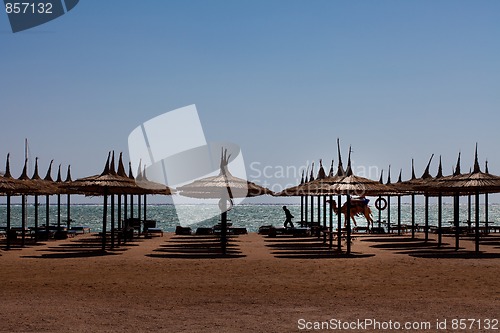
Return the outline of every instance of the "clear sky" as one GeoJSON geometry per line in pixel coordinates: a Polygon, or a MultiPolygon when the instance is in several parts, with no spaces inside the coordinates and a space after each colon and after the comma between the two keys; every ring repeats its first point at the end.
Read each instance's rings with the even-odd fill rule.
{"type": "MultiPolygon", "coordinates": [[[[6,153],[11,152],[13,174],[20,175],[22,166],[24,137],[29,139],[32,156],[39,156],[43,172],[51,158],[65,166],[71,163],[74,176],[81,177],[101,172],[108,150],[127,151],[127,137],[136,126],[167,111],[195,103],[208,141],[229,141],[241,145],[250,179],[256,178],[266,165],[268,174],[276,173],[267,183],[284,185],[297,181],[295,173],[282,178],[280,168],[305,166],[307,161],[336,158],[336,137],[340,138],[346,156],[349,143],[353,148],[354,167],[385,169],[391,164],[393,180],[402,167],[404,179],[410,176],[411,158],[415,158],[417,176],[421,174],[431,154],[443,155],[444,172],[449,174],[459,151],[463,154],[462,170],[468,170],[472,163],[475,142],[479,142],[479,154],[482,167],[487,157],[491,173],[500,174],[499,132],[500,114],[500,2],[496,0],[463,1],[457,0],[423,1],[247,0],[224,1],[82,0],[73,10],[58,19],[30,30],[12,34],[6,13],[0,13],[0,162],[4,164],[6,153]]],[[[375,179],[379,177],[378,171],[365,175],[375,179]]],[[[437,161],[435,157],[431,173],[436,174],[437,161]]]]}

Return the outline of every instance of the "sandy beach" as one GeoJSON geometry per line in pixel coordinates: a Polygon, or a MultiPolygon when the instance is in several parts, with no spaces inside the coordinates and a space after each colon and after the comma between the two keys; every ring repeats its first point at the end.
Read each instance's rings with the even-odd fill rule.
{"type": "MultiPolygon", "coordinates": [[[[473,249],[471,241],[462,241],[463,249],[457,253],[449,249],[436,250],[435,243],[424,244],[421,238],[413,241],[407,236],[365,235],[357,237],[353,244],[354,256],[348,258],[332,254],[318,238],[269,238],[253,233],[232,239],[229,259],[210,253],[211,239],[193,236],[177,236],[168,232],[162,237],[138,240],[102,255],[89,251],[93,236],[78,236],[73,239],[49,242],[42,245],[0,252],[1,271],[0,310],[3,318],[0,332],[283,332],[300,331],[315,322],[352,321],[371,319],[381,322],[430,322],[433,329],[409,331],[435,331],[436,320],[447,321],[446,331],[452,331],[452,319],[499,319],[500,297],[500,237],[494,238],[482,247],[486,254],[476,258],[467,251],[473,249]]],[[[483,331],[476,325],[470,332],[483,331]]],[[[447,243],[452,243],[452,239],[444,238],[447,243]]]]}

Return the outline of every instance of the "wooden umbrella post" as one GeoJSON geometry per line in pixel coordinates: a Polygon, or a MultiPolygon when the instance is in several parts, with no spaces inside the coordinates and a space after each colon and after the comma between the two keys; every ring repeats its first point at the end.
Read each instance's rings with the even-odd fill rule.
{"type": "Polygon", "coordinates": [[[130,218],[134,218],[134,195],[130,195],[130,218]]]}
{"type": "Polygon", "coordinates": [[[467,222],[469,231],[471,230],[472,220],[472,211],[471,213],[472,205],[472,197],[469,193],[468,198],[468,217],[467,222]]]}
{"type": "Polygon", "coordinates": [[[124,197],[124,221],[126,221],[128,217],[127,215],[128,207],[127,208],[128,204],[128,195],[125,194],[124,197]]]}
{"type": "Polygon", "coordinates": [[[141,195],[139,195],[137,196],[138,206],[138,212],[139,226],[140,230],[139,228],[139,233],[140,235],[143,230],[141,230],[141,223],[140,223],[142,221],[141,216],[141,195]]]}
{"type": "Polygon", "coordinates": [[[390,235],[391,231],[391,218],[390,213],[391,215],[390,209],[391,205],[390,207],[390,196],[387,196],[387,231],[390,235]]]}
{"type": "Polygon", "coordinates": [[[454,216],[455,236],[455,250],[458,251],[459,249],[459,238],[460,234],[459,217],[459,196],[460,195],[456,194],[454,196],[454,216]]]}
{"type": "Polygon", "coordinates": [[[122,210],[122,196],[120,193],[118,196],[117,210],[118,208],[117,215],[117,225],[118,231],[117,236],[118,234],[117,240],[117,244],[118,246],[121,245],[121,239],[120,235],[123,233],[122,216],[121,214],[122,210]]]}
{"type": "Polygon", "coordinates": [[[342,245],[341,243],[342,237],[342,222],[341,224],[342,215],[341,211],[342,203],[341,195],[338,195],[338,208],[337,212],[338,216],[337,223],[338,221],[337,230],[337,245],[339,253],[342,249],[342,245]]]}
{"type": "Polygon", "coordinates": [[[300,196],[301,200],[301,227],[304,227],[304,196],[302,195],[300,196]]]}
{"type": "Polygon", "coordinates": [[[46,231],[47,237],[48,237],[50,230],[49,226],[50,212],[49,210],[50,206],[50,199],[49,195],[46,195],[46,212],[45,221],[46,231]]]}
{"type": "MultiPolygon", "coordinates": [[[[333,214],[334,212],[330,204],[329,224],[329,249],[331,250],[333,247],[333,214]]],[[[331,194],[329,198],[331,204],[332,200],[333,202],[333,197],[331,194]]]]}
{"type": "Polygon", "coordinates": [[[314,196],[311,196],[311,222],[310,220],[311,224],[311,230],[313,226],[314,216],[314,196]]]}
{"type": "Polygon", "coordinates": [[[144,194],[143,207],[143,215],[144,221],[146,224],[147,216],[147,196],[148,195],[144,194]]]}
{"type": "Polygon", "coordinates": [[[71,195],[69,194],[67,194],[67,228],[69,231],[71,224],[71,195]]]}
{"type": "Polygon", "coordinates": [[[351,253],[351,225],[350,220],[351,220],[350,216],[351,210],[351,201],[349,191],[347,191],[346,212],[347,212],[346,216],[347,222],[346,220],[347,230],[347,241],[346,239],[347,245],[347,255],[350,255],[351,253]]]}
{"type": "Polygon", "coordinates": [[[225,255],[227,254],[227,204],[226,206],[227,201],[225,198],[221,198],[219,202],[219,207],[221,211],[221,244],[222,254],[225,255]]]}
{"type": "Polygon", "coordinates": [[[60,230],[61,226],[61,196],[58,192],[57,197],[57,207],[58,217],[57,221],[58,231],[60,230]]]}
{"type": "Polygon", "coordinates": [[[105,190],[104,193],[103,212],[103,218],[102,237],[102,251],[105,252],[106,248],[106,235],[107,215],[107,207],[108,203],[107,190],[105,190]]]}
{"type": "Polygon", "coordinates": [[[415,195],[413,192],[411,195],[411,215],[412,233],[412,238],[415,238],[415,195]]]}
{"type": "Polygon", "coordinates": [[[438,247],[441,247],[442,243],[442,195],[443,194],[439,193],[438,200],[438,247]]]}
{"type": "Polygon", "coordinates": [[[325,230],[327,226],[326,216],[327,214],[326,207],[326,203],[327,197],[325,196],[323,196],[323,226],[325,230]]]}
{"type": "Polygon", "coordinates": [[[485,224],[485,233],[488,234],[489,232],[489,213],[488,215],[489,198],[488,193],[485,193],[484,202],[484,206],[485,224]]]}
{"type": "Polygon", "coordinates": [[[21,246],[24,247],[25,245],[26,227],[26,196],[24,195],[22,195],[22,229],[21,227],[22,241],[21,246]]]}
{"type": "Polygon", "coordinates": [[[402,235],[401,234],[401,202],[401,195],[398,195],[398,236],[402,235]]]}
{"type": "Polygon", "coordinates": [[[480,250],[480,239],[479,234],[480,228],[479,223],[480,216],[479,205],[480,197],[479,190],[476,190],[475,195],[475,251],[477,254],[480,250]]]}
{"type": "Polygon", "coordinates": [[[38,195],[35,195],[34,198],[34,206],[35,204],[34,211],[35,211],[34,213],[35,217],[34,220],[35,236],[34,234],[35,239],[35,243],[38,242],[38,231],[39,233],[38,226],[38,195]]]}
{"type": "Polygon", "coordinates": [[[308,224],[308,198],[307,194],[304,198],[304,204],[305,221],[304,220],[305,223],[306,228],[308,224]]]}
{"type": "Polygon", "coordinates": [[[429,198],[427,194],[424,195],[425,205],[425,228],[424,233],[425,235],[424,242],[428,242],[429,236],[429,232],[428,234],[429,228],[429,198]]]}
{"type": "MultiPolygon", "coordinates": [[[[318,228],[322,227],[321,226],[321,196],[317,196],[317,214],[318,228]]],[[[318,231],[318,235],[319,237],[319,233],[318,231]]]]}
{"type": "MultiPolygon", "coordinates": [[[[382,214],[381,216],[382,209],[378,209],[377,207],[378,213],[378,227],[380,231],[381,225],[381,218],[382,214]]],[[[381,196],[377,197],[381,200],[381,196]]]]}
{"type": "Polygon", "coordinates": [[[9,250],[11,246],[11,197],[10,193],[7,193],[6,203],[7,205],[7,215],[6,217],[7,221],[6,230],[7,235],[6,245],[6,249],[9,250]]]}
{"type": "Polygon", "coordinates": [[[111,205],[110,209],[111,219],[111,240],[110,238],[111,245],[111,249],[114,249],[115,235],[115,195],[113,194],[111,194],[111,205]]]}

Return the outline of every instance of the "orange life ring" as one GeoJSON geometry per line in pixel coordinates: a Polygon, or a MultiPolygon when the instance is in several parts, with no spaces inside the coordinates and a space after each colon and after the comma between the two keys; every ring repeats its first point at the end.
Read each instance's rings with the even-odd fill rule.
{"type": "Polygon", "coordinates": [[[379,210],[385,210],[387,207],[387,200],[385,198],[379,197],[375,202],[375,207],[379,210]]]}

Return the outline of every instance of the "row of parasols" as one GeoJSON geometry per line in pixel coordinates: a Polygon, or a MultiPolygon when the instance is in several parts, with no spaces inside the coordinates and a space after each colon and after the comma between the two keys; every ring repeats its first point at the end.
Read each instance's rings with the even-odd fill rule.
{"type": "MultiPolygon", "coordinates": [[[[6,229],[7,233],[7,249],[11,246],[11,201],[12,196],[23,196],[21,233],[23,247],[25,242],[26,230],[26,210],[24,197],[29,196],[34,196],[35,214],[34,227],[38,232],[38,214],[39,196],[46,196],[46,202],[45,233],[49,234],[49,197],[57,194],[58,208],[58,228],[61,227],[60,195],[67,195],[67,227],[69,228],[71,219],[70,214],[70,195],[77,194],[91,196],[104,196],[104,202],[102,240],[102,249],[105,250],[106,244],[106,237],[108,196],[111,196],[111,246],[114,246],[115,236],[115,211],[115,195],[118,195],[118,216],[121,216],[122,194],[124,198],[124,218],[127,219],[127,195],[130,195],[130,216],[133,217],[133,196],[138,195],[139,217],[141,210],[141,196],[144,196],[144,218],[146,218],[146,195],[156,194],[163,195],[171,195],[175,191],[164,185],[149,181],[140,166],[136,177],[133,176],[131,165],[129,162],[129,173],[126,173],[121,154],[120,154],[117,168],[115,168],[115,159],[114,154],[109,153],[103,172],[98,175],[72,180],[69,165],[66,179],[63,181],[61,175],[61,165],[58,170],[57,179],[53,180],[51,174],[53,161],[51,161],[45,177],[41,179],[38,169],[38,159],[36,159],[33,175],[29,177],[27,173],[27,159],[25,162],[22,174],[19,178],[13,178],[10,169],[9,154],[7,157],[5,173],[0,179],[0,194],[5,195],[7,199],[6,229]]],[[[120,229],[121,218],[117,218],[118,225],[120,229]]]]}
{"type": "MultiPolygon", "coordinates": [[[[20,178],[15,179],[11,174],[8,154],[5,173],[0,179],[0,194],[7,195],[7,229],[10,230],[10,197],[17,195],[35,195],[35,209],[38,202],[38,196],[45,195],[48,206],[50,195],[57,195],[59,204],[61,194],[69,195],[78,194],[104,197],[103,224],[102,234],[106,236],[108,196],[111,196],[111,244],[114,245],[114,198],[118,194],[118,216],[121,216],[121,196],[124,195],[124,206],[125,218],[127,213],[126,195],[144,196],[144,220],[146,216],[146,195],[170,195],[177,192],[182,195],[197,198],[213,198],[220,199],[221,215],[221,248],[225,252],[227,240],[226,227],[228,204],[232,203],[232,198],[264,195],[285,196],[301,196],[301,220],[307,222],[308,196],[311,201],[311,222],[314,197],[318,197],[318,205],[323,198],[324,222],[326,227],[326,203],[328,197],[338,196],[339,207],[341,203],[341,196],[346,195],[347,216],[350,216],[351,202],[350,195],[375,196],[398,196],[398,224],[400,224],[401,195],[412,195],[412,237],[415,237],[415,195],[421,194],[425,195],[425,234],[428,239],[428,197],[433,196],[438,197],[438,229],[442,228],[442,214],[441,205],[443,196],[453,196],[455,205],[456,246],[458,250],[459,235],[458,220],[458,197],[464,195],[474,195],[476,200],[475,223],[475,249],[479,252],[479,195],[483,193],[493,193],[500,192],[500,177],[490,174],[487,169],[483,173],[479,166],[476,147],[474,169],[464,175],[460,171],[460,154],[454,173],[449,176],[443,176],[440,158],[437,177],[432,177],[429,172],[430,160],[422,177],[417,178],[412,164],[412,178],[407,181],[402,181],[400,172],[398,183],[390,183],[390,169],[387,184],[382,184],[382,178],[377,181],[354,175],[351,166],[351,150],[349,150],[348,165],[344,171],[339,143],[337,139],[339,161],[336,174],[333,168],[333,160],[329,174],[325,173],[322,164],[315,179],[312,168],[309,179],[302,178],[300,184],[277,193],[252,182],[232,176],[228,169],[230,157],[225,150],[222,151],[219,175],[200,179],[180,187],[175,190],[165,185],[149,181],[140,166],[136,177],[133,176],[131,164],[127,175],[124,166],[121,153],[116,169],[114,153],[109,153],[103,172],[98,175],[83,178],[72,181],[69,166],[66,180],[62,181],[60,166],[56,182],[51,177],[52,161],[44,179],[38,175],[38,163],[36,159],[33,177],[27,176],[27,160],[20,178]]],[[[351,232],[350,219],[345,217],[347,245],[347,253],[351,253],[351,232]]],[[[341,250],[342,229],[341,224],[341,214],[338,214],[337,249],[341,250]]],[[[329,215],[330,247],[332,249],[333,229],[333,217],[331,211],[329,215]]],[[[106,248],[106,237],[102,237],[102,250],[106,248]]],[[[49,228],[48,208],[45,227],[49,228]]],[[[437,242],[441,245],[441,231],[437,242]]],[[[23,204],[23,224],[25,211],[23,204]]],[[[37,224],[37,211],[34,218],[37,224]]],[[[68,224],[70,219],[68,207],[68,224]]],[[[25,225],[21,227],[24,233],[25,225]]]]}
{"type": "MultiPolygon", "coordinates": [[[[398,234],[401,230],[401,196],[410,195],[412,206],[412,238],[415,238],[415,195],[425,195],[425,241],[428,241],[429,223],[429,197],[438,197],[438,202],[438,246],[442,245],[442,196],[450,196],[454,198],[454,214],[455,250],[459,249],[460,230],[459,225],[459,196],[475,196],[475,218],[474,231],[475,251],[479,253],[480,237],[479,198],[480,194],[486,194],[486,206],[487,204],[487,194],[500,192],[500,177],[489,173],[486,162],[486,170],[482,173],[478,160],[476,144],[474,168],[468,173],[461,173],[459,153],[456,167],[452,175],[444,176],[442,170],[441,157],[439,163],[437,175],[433,178],[430,174],[429,169],[433,156],[432,155],[423,174],[420,178],[416,177],[412,160],[412,176],[410,180],[402,181],[400,172],[398,182],[392,183],[390,179],[390,167],[387,183],[383,183],[382,177],[377,181],[354,175],[351,166],[350,150],[347,169],[343,169],[339,143],[338,152],[339,162],[336,174],[334,172],[333,163],[327,175],[320,161],[320,169],[315,179],[312,169],[309,179],[302,177],[301,183],[297,186],[286,189],[275,195],[282,196],[301,196],[301,220],[307,223],[308,217],[308,197],[311,201],[311,222],[313,219],[314,197],[318,197],[318,221],[319,223],[321,197],[323,200],[323,221],[326,228],[326,207],[327,197],[338,196],[339,207],[341,203],[341,195],[347,195],[346,205],[348,210],[345,216],[347,247],[347,253],[350,253],[351,235],[350,219],[351,195],[388,197],[388,206],[390,210],[390,197],[398,196],[398,234]]],[[[341,214],[339,214],[337,230],[338,250],[340,250],[342,234],[341,223],[341,214]]],[[[332,214],[330,214],[328,230],[333,231],[332,214]]],[[[388,212],[387,228],[390,229],[390,212],[388,212]]],[[[332,246],[332,232],[330,232],[330,249],[332,246]]],[[[380,222],[380,209],[379,211],[379,224],[380,222]]]]}

